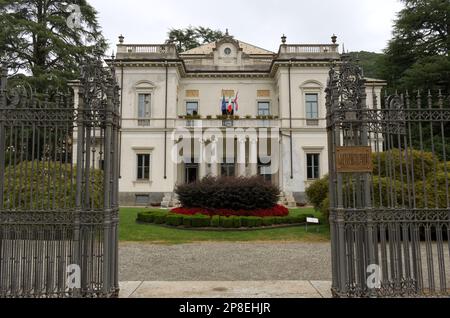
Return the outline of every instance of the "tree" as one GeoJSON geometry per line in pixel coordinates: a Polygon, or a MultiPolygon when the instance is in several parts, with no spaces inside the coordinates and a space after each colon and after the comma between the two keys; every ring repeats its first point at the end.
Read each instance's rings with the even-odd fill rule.
{"type": "Polygon", "coordinates": [[[97,19],[95,9],[85,0],[57,1],[50,0],[0,0],[0,56],[16,74],[24,73],[32,76],[25,78],[34,84],[37,89],[44,89],[49,82],[57,86],[64,85],[69,80],[78,78],[80,64],[87,58],[91,57],[95,54],[103,54],[107,47],[106,41],[102,35],[97,19]]]}
{"type": "Polygon", "coordinates": [[[168,32],[169,40],[167,41],[173,41],[176,45],[178,52],[182,52],[201,46],[202,44],[211,43],[216,41],[224,37],[224,33],[219,30],[213,30],[209,28],[201,27],[195,27],[189,26],[188,28],[182,29],[172,29],[168,32]]]}
{"type": "Polygon", "coordinates": [[[349,52],[350,56],[355,60],[359,60],[359,64],[363,69],[365,77],[372,78],[383,79],[383,75],[382,64],[381,62],[385,54],[363,51],[358,52],[349,52]]]}
{"type": "Polygon", "coordinates": [[[405,6],[400,12],[395,22],[393,36],[385,51],[386,55],[383,62],[384,76],[389,82],[390,87],[402,89],[409,88],[436,89],[440,88],[450,94],[450,2],[446,0],[402,0],[405,6]]]}

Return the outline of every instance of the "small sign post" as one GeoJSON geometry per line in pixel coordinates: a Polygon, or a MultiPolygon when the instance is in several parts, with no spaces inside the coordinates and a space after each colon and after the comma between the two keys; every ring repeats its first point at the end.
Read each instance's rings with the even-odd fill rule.
{"type": "MultiPolygon", "coordinates": [[[[315,218],[307,217],[306,222],[306,232],[308,232],[308,223],[314,224],[318,224],[320,223],[318,218],[315,218]]],[[[318,229],[317,230],[318,232],[318,229]]]]}

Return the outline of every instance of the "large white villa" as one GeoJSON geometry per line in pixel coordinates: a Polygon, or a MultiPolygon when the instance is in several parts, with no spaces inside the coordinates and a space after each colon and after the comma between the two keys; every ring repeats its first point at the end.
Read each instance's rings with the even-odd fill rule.
{"type": "MultiPolygon", "coordinates": [[[[310,182],[328,174],[325,95],[330,63],[340,61],[339,48],[334,35],[329,44],[288,44],[284,35],[278,52],[272,52],[233,38],[228,34],[219,41],[178,54],[174,44],[126,44],[123,36],[119,38],[116,58],[107,62],[114,62],[121,90],[122,130],[120,140],[120,205],[126,206],[174,203],[173,191],[177,183],[192,182],[208,175],[217,176],[243,176],[260,175],[281,187],[284,195],[284,203],[292,204],[306,202],[305,191],[310,182]]],[[[376,80],[367,80],[367,96],[379,95],[384,82],[376,80]]],[[[373,98],[368,98],[369,108],[373,102],[373,98]]]]}

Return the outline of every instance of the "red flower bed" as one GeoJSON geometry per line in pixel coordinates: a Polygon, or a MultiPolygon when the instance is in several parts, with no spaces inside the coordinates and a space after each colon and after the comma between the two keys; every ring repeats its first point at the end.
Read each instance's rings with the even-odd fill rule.
{"type": "Polygon", "coordinates": [[[218,215],[221,216],[244,216],[267,217],[283,217],[289,215],[289,211],[285,206],[277,205],[272,208],[268,209],[244,210],[215,209],[193,208],[176,208],[171,210],[172,213],[186,215],[191,215],[200,214],[212,216],[218,215]]]}

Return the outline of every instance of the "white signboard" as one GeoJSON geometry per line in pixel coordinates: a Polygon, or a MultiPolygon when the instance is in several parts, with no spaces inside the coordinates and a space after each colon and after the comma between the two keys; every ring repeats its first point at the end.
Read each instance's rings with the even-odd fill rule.
{"type": "Polygon", "coordinates": [[[307,223],[319,224],[319,219],[317,218],[307,218],[307,223]]]}

